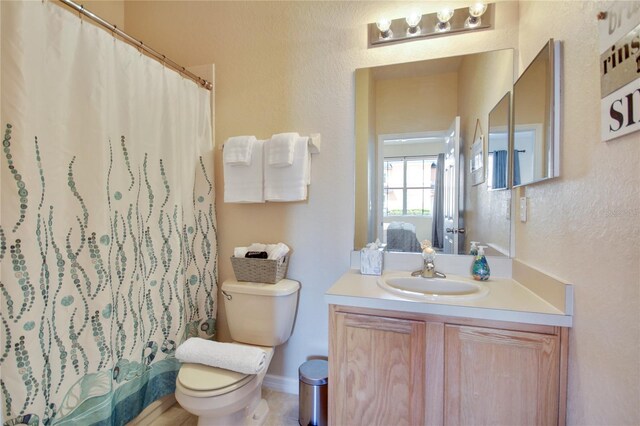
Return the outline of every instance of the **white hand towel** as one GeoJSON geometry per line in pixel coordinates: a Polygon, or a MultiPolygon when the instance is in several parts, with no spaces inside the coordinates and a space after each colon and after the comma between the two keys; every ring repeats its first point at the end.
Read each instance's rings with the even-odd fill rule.
{"type": "Polygon", "coordinates": [[[253,143],[252,158],[251,164],[247,166],[235,166],[224,163],[224,201],[228,203],[260,203],[264,202],[263,178],[263,145],[264,141],[257,140],[253,143]]]}
{"type": "Polygon", "coordinates": [[[249,166],[251,163],[253,147],[256,140],[255,136],[239,136],[235,137],[231,137],[225,142],[223,150],[223,159],[225,164],[236,166],[249,166]]]}
{"type": "Polygon", "coordinates": [[[274,167],[267,165],[265,167],[265,200],[282,202],[306,200],[307,196],[307,186],[310,180],[310,155],[308,147],[308,137],[297,137],[295,144],[293,163],[287,167],[274,167]]]}
{"type": "Polygon", "coordinates": [[[207,340],[195,337],[188,339],[178,347],[175,353],[176,358],[183,363],[197,363],[239,372],[245,374],[257,374],[264,368],[266,359],[266,352],[260,348],[230,343],[224,343],[207,340]]]}
{"type": "Polygon", "coordinates": [[[266,143],[267,160],[267,164],[272,167],[286,167],[292,165],[294,156],[295,144],[296,141],[299,137],[298,133],[282,133],[271,136],[273,137],[266,143]]]}

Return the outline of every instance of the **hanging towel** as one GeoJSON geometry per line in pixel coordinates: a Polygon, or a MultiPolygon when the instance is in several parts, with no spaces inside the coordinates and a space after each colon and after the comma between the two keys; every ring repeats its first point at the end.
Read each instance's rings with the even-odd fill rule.
{"type": "Polygon", "coordinates": [[[245,374],[257,374],[264,368],[266,359],[266,352],[260,348],[232,343],[222,343],[194,337],[188,339],[176,349],[175,355],[178,360],[184,363],[197,363],[239,372],[245,374]]]}
{"type": "Polygon", "coordinates": [[[271,136],[273,137],[267,142],[267,165],[273,167],[286,167],[292,165],[294,156],[295,144],[296,140],[300,137],[298,133],[282,133],[271,136]]]}
{"type": "Polygon", "coordinates": [[[297,137],[295,144],[293,160],[292,165],[285,167],[276,167],[265,165],[265,200],[281,202],[307,200],[307,186],[310,181],[310,155],[308,147],[308,137],[297,137]]]}
{"type": "Polygon", "coordinates": [[[251,163],[253,147],[256,140],[255,136],[239,136],[235,137],[231,137],[225,142],[223,150],[223,159],[225,164],[236,166],[249,166],[251,163]]]}
{"type": "Polygon", "coordinates": [[[251,164],[247,166],[235,166],[228,164],[223,164],[224,170],[224,201],[227,203],[260,203],[264,202],[263,182],[263,147],[264,141],[257,140],[253,142],[252,158],[251,164]]]}

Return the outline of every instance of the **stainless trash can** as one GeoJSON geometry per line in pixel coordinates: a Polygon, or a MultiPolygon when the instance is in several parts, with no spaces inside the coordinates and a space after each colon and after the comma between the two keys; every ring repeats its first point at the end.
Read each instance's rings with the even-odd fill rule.
{"type": "Polygon", "coordinates": [[[299,369],[299,424],[302,426],[327,426],[328,391],[327,387],[328,379],[328,362],[325,360],[310,360],[302,364],[299,369]]]}

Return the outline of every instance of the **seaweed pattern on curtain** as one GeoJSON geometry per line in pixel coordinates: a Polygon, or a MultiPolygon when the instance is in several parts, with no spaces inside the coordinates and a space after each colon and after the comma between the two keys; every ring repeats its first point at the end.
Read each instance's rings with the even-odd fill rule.
{"type": "Polygon", "coordinates": [[[6,124],[3,141],[3,203],[7,202],[6,192],[13,191],[19,202],[15,217],[3,217],[0,232],[1,297],[0,324],[2,339],[0,355],[2,411],[6,426],[18,424],[125,424],[155,400],[174,391],[179,364],[174,355],[176,346],[190,336],[214,337],[215,332],[217,277],[217,234],[210,158],[198,158],[191,206],[173,204],[171,181],[179,182],[162,160],[147,152],[136,164],[131,157],[125,135],[115,144],[108,140],[95,148],[108,150],[108,175],[99,177],[106,185],[106,198],[103,206],[109,217],[105,229],[91,221],[92,214],[77,186],[78,178],[74,166],[79,160],[73,155],[64,166],[47,167],[36,135],[32,141],[20,140],[19,144],[32,144],[33,159],[13,153],[12,124],[6,124]],[[68,191],[74,206],[47,205],[47,193],[68,191]],[[47,175],[59,170],[66,172],[67,188],[48,187],[47,175]],[[127,171],[118,175],[120,185],[113,187],[115,165],[127,171]],[[27,182],[20,170],[27,170],[40,181],[27,182]],[[29,252],[40,253],[35,259],[24,255],[29,252]]]}

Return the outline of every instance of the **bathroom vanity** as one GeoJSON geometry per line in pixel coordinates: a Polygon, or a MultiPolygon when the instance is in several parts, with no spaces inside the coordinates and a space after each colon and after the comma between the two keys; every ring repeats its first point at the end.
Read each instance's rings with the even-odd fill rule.
{"type": "Polygon", "coordinates": [[[488,294],[476,299],[435,298],[424,301],[410,300],[386,291],[375,276],[365,276],[351,270],[338,280],[325,296],[329,304],[329,423],[333,425],[514,424],[559,425],[565,424],[568,330],[572,323],[572,288],[518,263],[512,270],[523,281],[536,281],[526,285],[511,278],[495,278],[487,282],[488,294]]]}

